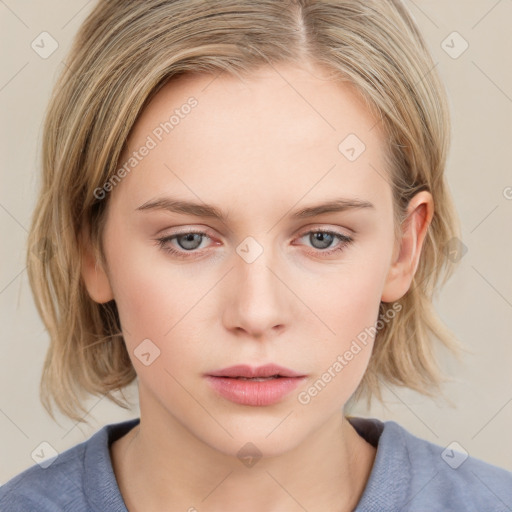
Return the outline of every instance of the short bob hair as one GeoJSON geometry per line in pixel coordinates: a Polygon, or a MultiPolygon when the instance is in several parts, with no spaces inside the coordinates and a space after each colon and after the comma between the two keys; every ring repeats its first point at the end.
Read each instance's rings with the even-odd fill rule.
{"type": "Polygon", "coordinates": [[[354,84],[386,135],[387,169],[382,173],[392,188],[396,237],[400,235],[409,200],[418,192],[425,189],[433,195],[435,211],[425,237],[420,261],[409,291],[395,304],[381,302],[372,357],[352,400],[366,395],[369,407],[373,393],[382,401],[381,380],[413,389],[432,398],[441,391],[440,383],[446,381],[433,350],[433,336],[459,358],[462,346],[435,313],[432,297],[454,272],[455,259],[450,257],[450,248],[460,237],[460,225],[444,176],[451,127],[446,95],[424,40],[401,0],[150,0],[99,0],[81,27],[56,85],[46,114],[42,144],[42,182],[28,238],[27,261],[28,276],[37,307],[51,338],[41,378],[40,395],[43,405],[54,419],[51,397],[65,416],[85,423],[84,393],[106,396],[124,409],[130,408],[121,390],[137,378],[124,342],[115,301],[99,304],[90,299],[81,276],[82,236],[86,232],[99,262],[104,261],[102,238],[108,195],[98,198],[97,190],[114,177],[129,135],[142,110],[164,84],[186,73],[228,73],[242,78],[263,65],[290,63],[300,66],[308,59],[332,71],[332,78],[354,84]],[[119,391],[124,399],[114,396],[119,391]]]}

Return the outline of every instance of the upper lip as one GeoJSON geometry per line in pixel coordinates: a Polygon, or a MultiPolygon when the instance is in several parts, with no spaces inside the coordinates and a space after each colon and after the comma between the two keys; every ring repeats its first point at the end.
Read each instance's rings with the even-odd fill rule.
{"type": "Polygon", "coordinates": [[[303,377],[304,375],[287,368],[271,363],[257,367],[253,367],[245,364],[232,366],[208,373],[209,376],[224,377],[244,377],[248,378],[269,377],[276,375],[283,377],[303,377]]]}

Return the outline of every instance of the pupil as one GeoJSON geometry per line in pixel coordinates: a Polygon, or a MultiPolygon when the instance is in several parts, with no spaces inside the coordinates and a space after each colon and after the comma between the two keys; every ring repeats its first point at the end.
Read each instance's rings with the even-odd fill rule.
{"type": "Polygon", "coordinates": [[[177,239],[182,241],[180,241],[180,247],[181,245],[183,249],[193,249],[197,248],[200,243],[200,239],[201,235],[196,233],[189,233],[184,235],[177,239]],[[199,239],[199,244],[195,243],[194,240],[196,237],[198,241],[199,239]],[[183,241],[184,245],[181,243],[183,241]]]}
{"type": "Polygon", "coordinates": [[[319,248],[325,248],[329,246],[332,241],[333,235],[332,235],[328,233],[318,232],[314,234],[316,241],[319,241],[325,243],[320,247],[316,247],[319,248]]]}

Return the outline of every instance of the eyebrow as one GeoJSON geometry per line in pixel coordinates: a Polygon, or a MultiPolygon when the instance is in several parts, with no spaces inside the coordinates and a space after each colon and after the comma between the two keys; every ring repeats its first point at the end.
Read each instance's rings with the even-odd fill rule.
{"type": "MultiPolygon", "coordinates": [[[[181,200],[169,197],[163,197],[150,200],[138,207],[135,211],[148,211],[163,210],[171,212],[191,215],[199,217],[205,217],[214,218],[226,223],[228,218],[221,210],[212,205],[181,200]]],[[[296,219],[303,219],[312,217],[327,213],[340,212],[357,209],[375,209],[375,205],[368,201],[351,198],[336,198],[323,203],[303,208],[291,214],[291,218],[296,219]]]]}

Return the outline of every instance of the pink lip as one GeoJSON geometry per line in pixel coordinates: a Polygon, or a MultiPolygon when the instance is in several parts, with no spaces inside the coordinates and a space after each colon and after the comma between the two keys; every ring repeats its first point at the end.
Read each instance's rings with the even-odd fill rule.
{"type": "Polygon", "coordinates": [[[205,376],[212,388],[225,398],[235,403],[253,406],[262,406],[274,404],[281,400],[304,380],[306,376],[280,366],[271,364],[255,368],[245,365],[239,365],[212,372],[205,376]],[[281,376],[264,381],[255,381],[239,379],[236,377],[257,378],[271,377],[275,375],[281,376]]]}
{"type": "Polygon", "coordinates": [[[236,365],[219,370],[210,372],[206,375],[220,377],[245,377],[249,378],[260,377],[269,377],[274,375],[278,375],[284,377],[303,377],[304,375],[287,368],[271,363],[257,367],[252,367],[248,365],[236,365]]]}

